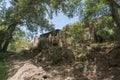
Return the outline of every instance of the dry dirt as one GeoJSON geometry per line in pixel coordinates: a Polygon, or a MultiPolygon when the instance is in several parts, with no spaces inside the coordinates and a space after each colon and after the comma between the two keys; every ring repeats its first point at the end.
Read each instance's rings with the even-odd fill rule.
{"type": "MultiPolygon", "coordinates": [[[[88,59],[86,62],[74,61],[73,63],[69,64],[65,64],[53,66],[54,65],[49,65],[42,63],[38,65],[34,64],[31,58],[26,58],[18,54],[11,56],[10,60],[11,64],[11,67],[9,71],[9,75],[8,75],[10,80],[14,80],[12,79],[10,79],[19,73],[19,71],[23,71],[20,69],[25,65],[29,64],[35,67],[36,67],[35,73],[42,72],[44,73],[40,75],[38,74],[35,75],[37,76],[41,76],[41,78],[37,78],[39,77],[33,79],[32,74],[31,76],[29,75],[29,79],[20,79],[20,78],[17,80],[120,80],[120,66],[119,66],[115,64],[113,64],[113,66],[109,60],[109,52],[113,49],[110,47],[101,46],[99,47],[92,47],[92,48],[91,52],[87,55],[88,59]],[[41,71],[37,69],[40,67],[41,67],[41,71]],[[95,53],[91,55],[90,53],[95,53]]],[[[22,73],[23,74],[25,74],[24,70],[22,73]]],[[[20,74],[17,76],[21,76],[20,74]]],[[[29,73],[29,69],[28,72],[29,73]]]]}

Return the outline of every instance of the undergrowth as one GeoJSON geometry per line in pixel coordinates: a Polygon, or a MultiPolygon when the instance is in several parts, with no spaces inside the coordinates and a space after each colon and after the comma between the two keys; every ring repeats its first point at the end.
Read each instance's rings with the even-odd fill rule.
{"type": "Polygon", "coordinates": [[[8,55],[4,52],[0,52],[0,80],[7,80],[7,75],[9,67],[9,62],[6,55],[8,55]]]}

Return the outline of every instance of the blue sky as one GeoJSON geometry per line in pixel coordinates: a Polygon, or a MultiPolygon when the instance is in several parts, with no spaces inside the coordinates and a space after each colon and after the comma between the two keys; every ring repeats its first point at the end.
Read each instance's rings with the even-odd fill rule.
{"type": "Polygon", "coordinates": [[[62,29],[65,25],[73,23],[77,21],[78,21],[78,17],[69,18],[63,14],[61,13],[59,13],[56,17],[55,15],[51,21],[55,26],[55,29],[62,29]]]}
{"type": "MultiPolygon", "coordinates": [[[[49,20],[55,25],[55,29],[62,29],[65,25],[73,23],[79,20],[78,17],[69,18],[60,12],[57,16],[55,15],[54,15],[52,20],[49,20]]],[[[9,7],[10,5],[8,1],[6,6],[9,7]]]]}

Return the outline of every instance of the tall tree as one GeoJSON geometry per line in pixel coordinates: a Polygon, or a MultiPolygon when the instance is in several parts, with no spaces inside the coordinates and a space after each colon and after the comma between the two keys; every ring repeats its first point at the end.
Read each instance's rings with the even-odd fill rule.
{"type": "Polygon", "coordinates": [[[53,27],[53,25],[49,23],[49,22],[46,18],[46,16],[48,16],[47,14],[49,10],[46,5],[47,2],[42,1],[41,3],[40,0],[32,1],[34,0],[25,1],[27,0],[12,0],[11,2],[11,6],[7,8],[2,17],[1,22],[0,24],[3,25],[7,25],[5,26],[6,28],[4,34],[5,34],[4,36],[0,36],[1,39],[4,39],[0,42],[1,44],[0,46],[2,51],[6,51],[9,43],[12,38],[13,34],[13,31],[14,33],[16,27],[19,25],[25,26],[28,30],[32,31],[36,31],[39,28],[41,28],[49,30],[53,29],[52,25],[53,27]]]}

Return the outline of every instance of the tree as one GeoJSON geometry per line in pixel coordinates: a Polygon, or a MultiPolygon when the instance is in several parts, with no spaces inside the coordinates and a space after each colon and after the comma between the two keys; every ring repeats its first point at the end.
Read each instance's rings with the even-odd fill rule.
{"type": "MultiPolygon", "coordinates": [[[[53,25],[49,23],[48,17],[50,20],[55,12],[56,15],[58,12],[62,12],[69,17],[78,16],[80,16],[81,20],[83,20],[87,22],[89,22],[94,19],[106,14],[109,14],[111,10],[112,16],[118,27],[119,27],[120,21],[119,15],[118,12],[119,5],[116,3],[119,1],[109,0],[96,0],[98,1],[90,0],[70,0],[10,0],[10,7],[4,9],[4,7],[1,7],[1,10],[4,12],[0,12],[0,14],[3,14],[0,17],[1,22],[0,25],[4,25],[6,26],[5,33],[6,35],[3,37],[0,38],[5,39],[1,42],[2,44],[0,45],[1,49],[2,50],[6,50],[10,40],[11,40],[13,33],[15,30],[16,26],[20,26],[19,27],[23,26],[27,28],[29,30],[33,32],[38,30],[39,29],[43,29],[50,30],[54,29],[52,27],[53,25]],[[110,7],[110,11],[109,9],[110,7]]],[[[1,3],[5,0],[1,0],[1,1],[0,3],[1,3]]],[[[89,23],[87,24],[91,25],[89,23]]]]}
{"type": "MultiPolygon", "coordinates": [[[[74,6],[79,5],[77,2],[79,2],[79,0],[75,0],[71,2],[71,0],[58,0],[60,1],[54,0],[27,0],[29,1],[25,0],[10,0],[10,7],[6,8],[5,12],[4,12],[2,17],[1,18],[1,22],[0,24],[2,25],[6,25],[5,36],[1,37],[3,40],[4,41],[0,42],[1,44],[0,46],[2,51],[6,51],[10,40],[12,39],[13,34],[14,30],[15,32],[16,26],[22,25],[20,26],[25,26],[28,30],[32,31],[32,32],[37,30],[40,29],[52,30],[53,28],[53,24],[50,24],[47,18],[48,16],[48,18],[52,18],[52,16],[55,12],[56,14],[60,11],[62,11],[67,14],[68,14],[69,17],[72,17],[73,13],[72,13],[74,9],[74,6]],[[68,8],[69,6],[69,10],[67,10],[68,8]],[[70,9],[71,8],[73,9],[70,9]]],[[[1,1],[3,2],[5,0],[1,1]]],[[[2,10],[4,9],[2,8],[1,8],[2,10]]]]}
{"type": "Polygon", "coordinates": [[[119,11],[120,5],[119,6],[120,2],[119,0],[95,0],[97,1],[93,0],[84,0],[82,4],[82,2],[78,1],[80,2],[78,3],[82,5],[83,4],[82,8],[80,8],[80,6],[72,6],[75,7],[73,11],[74,11],[76,12],[75,15],[82,16],[81,18],[83,22],[84,21],[87,27],[88,26],[90,29],[91,34],[93,33],[95,34],[97,30],[95,28],[96,21],[95,20],[100,17],[102,16],[106,16],[105,15],[109,17],[110,16],[112,17],[118,29],[119,27],[120,29],[120,15],[119,11]],[[76,10],[79,8],[80,10],[78,12],[76,10]]]}
{"type": "Polygon", "coordinates": [[[112,17],[116,24],[119,29],[120,29],[120,15],[118,11],[119,8],[120,10],[120,4],[116,3],[119,1],[111,0],[107,0],[109,4],[112,17]]]}
{"type": "Polygon", "coordinates": [[[50,24],[48,20],[46,18],[47,14],[49,10],[47,9],[46,4],[48,2],[40,2],[40,0],[32,1],[34,0],[25,1],[27,0],[13,0],[11,1],[11,5],[8,9],[7,7],[6,10],[1,18],[2,18],[1,21],[0,25],[5,25],[5,30],[4,34],[5,34],[4,36],[0,36],[0,38],[3,40],[0,42],[0,46],[2,51],[6,51],[9,43],[12,38],[13,34],[13,33],[18,25],[26,26],[28,30],[33,31],[35,31],[39,29],[37,28],[42,28],[47,30],[51,30],[53,29],[52,25],[53,27],[53,24],[50,24]]]}
{"type": "Polygon", "coordinates": [[[73,0],[75,1],[71,0],[67,0],[67,2],[63,1],[65,3],[64,6],[60,7],[64,14],[65,14],[69,17],[78,16],[80,17],[80,19],[85,21],[90,22],[90,20],[92,20],[96,18],[98,18],[105,15],[109,15],[107,14],[111,15],[117,26],[119,29],[120,20],[120,16],[119,18],[120,14],[119,12],[120,6],[120,1],[118,0],[73,0]]]}

